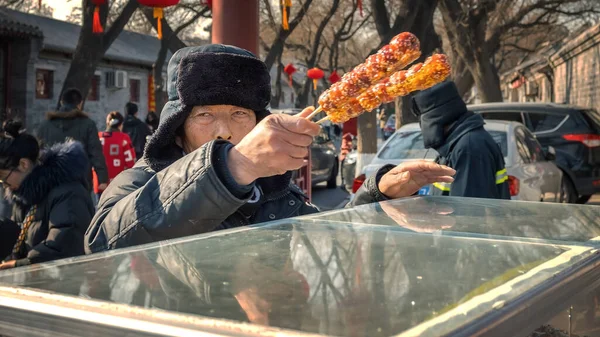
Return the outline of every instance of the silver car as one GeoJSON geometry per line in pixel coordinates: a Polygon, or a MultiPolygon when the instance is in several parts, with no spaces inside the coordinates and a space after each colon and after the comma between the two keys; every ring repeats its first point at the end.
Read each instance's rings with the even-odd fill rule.
{"type": "MultiPolygon", "coordinates": [[[[559,202],[567,199],[569,185],[563,182],[563,173],[552,161],[554,157],[553,149],[549,148],[549,153],[545,153],[533,134],[524,125],[515,122],[497,121],[486,121],[485,128],[499,145],[505,158],[505,162],[509,178],[510,193],[513,200],[559,202]]],[[[375,174],[378,169],[387,163],[397,165],[403,162],[421,159],[435,160],[437,153],[434,149],[425,149],[419,124],[413,123],[402,127],[384,144],[370,164],[363,169],[363,174],[356,179],[360,180],[375,174]]],[[[429,194],[431,186],[426,186],[418,193],[422,195],[429,194]]]]}

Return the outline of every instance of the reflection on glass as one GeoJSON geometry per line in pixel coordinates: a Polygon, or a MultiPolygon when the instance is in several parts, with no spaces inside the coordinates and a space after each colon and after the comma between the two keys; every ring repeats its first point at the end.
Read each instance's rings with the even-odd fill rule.
{"type": "Polygon", "coordinates": [[[447,198],[418,198],[403,201],[363,207],[314,217],[286,220],[255,227],[221,232],[151,245],[143,249],[124,250],[19,269],[0,274],[0,282],[102,300],[207,317],[219,318],[336,336],[390,336],[409,331],[416,335],[444,334],[461,327],[492,311],[498,301],[508,302],[591,256],[593,250],[588,241],[598,235],[596,209],[573,207],[568,215],[560,205],[530,207],[525,203],[505,203],[447,198]],[[539,239],[532,241],[517,240],[527,236],[539,239]]]}

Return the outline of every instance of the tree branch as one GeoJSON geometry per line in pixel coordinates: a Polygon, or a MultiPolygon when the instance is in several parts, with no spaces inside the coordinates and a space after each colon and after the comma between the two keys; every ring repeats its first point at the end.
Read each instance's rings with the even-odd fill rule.
{"type": "Polygon", "coordinates": [[[134,0],[129,0],[125,6],[120,14],[108,30],[103,37],[103,46],[105,46],[105,51],[106,51],[122,31],[134,12],[138,9],[139,5],[138,1],[134,0]]]}

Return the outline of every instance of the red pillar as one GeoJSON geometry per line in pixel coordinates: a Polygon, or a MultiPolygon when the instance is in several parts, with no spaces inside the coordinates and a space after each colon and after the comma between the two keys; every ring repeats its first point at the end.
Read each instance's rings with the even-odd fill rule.
{"type": "Polygon", "coordinates": [[[259,4],[258,0],[213,0],[212,9],[212,43],[218,43],[232,45],[240,47],[250,51],[258,56],[259,50],[259,4]]]}

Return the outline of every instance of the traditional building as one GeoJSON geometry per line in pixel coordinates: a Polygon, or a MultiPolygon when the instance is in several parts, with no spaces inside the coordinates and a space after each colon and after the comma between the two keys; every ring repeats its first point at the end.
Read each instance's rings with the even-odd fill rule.
{"type": "Polygon", "coordinates": [[[576,35],[549,47],[545,48],[533,57],[500,77],[505,100],[513,102],[551,102],[562,103],[595,109],[600,111],[600,23],[576,35]]]}
{"type": "MultiPolygon", "coordinates": [[[[28,130],[34,130],[45,117],[46,112],[56,109],[60,91],[69,68],[71,59],[76,47],[81,27],[75,24],[2,8],[0,12],[0,119],[19,117],[24,121],[28,130]]],[[[153,101],[150,92],[152,80],[152,67],[160,48],[160,41],[155,37],[127,31],[123,31],[105,54],[93,77],[84,110],[97,122],[99,128],[104,128],[105,117],[108,112],[116,110],[122,112],[127,102],[134,102],[139,105],[140,118],[144,118],[147,112],[152,109],[153,101]]]]}

